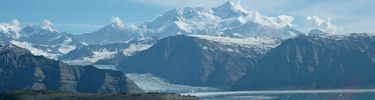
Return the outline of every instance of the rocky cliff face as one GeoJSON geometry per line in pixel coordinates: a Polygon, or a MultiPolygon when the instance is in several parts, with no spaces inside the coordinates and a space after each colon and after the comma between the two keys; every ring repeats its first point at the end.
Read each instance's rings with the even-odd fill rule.
{"type": "Polygon", "coordinates": [[[117,68],[125,72],[134,73],[151,73],[157,76],[163,77],[171,82],[180,84],[202,86],[225,87],[230,85],[242,77],[257,61],[262,56],[255,47],[249,47],[216,42],[201,38],[181,35],[182,36],[175,36],[164,38],[159,41],[152,47],[133,56],[124,58],[117,68]]]}
{"type": "Polygon", "coordinates": [[[72,66],[58,61],[47,59],[41,56],[35,56],[31,54],[28,50],[17,47],[13,45],[1,44],[0,47],[0,91],[25,90],[53,90],[73,92],[105,92],[103,93],[112,92],[139,92],[141,91],[132,81],[127,79],[125,75],[122,72],[109,70],[103,70],[95,68],[91,66],[72,66]]]}
{"type": "Polygon", "coordinates": [[[233,89],[238,90],[265,89],[311,89],[334,88],[367,88],[374,87],[375,80],[374,76],[375,66],[375,36],[366,34],[350,34],[352,35],[340,36],[320,36],[316,35],[308,36],[299,36],[299,37],[283,41],[281,45],[271,51],[262,59],[260,61],[253,70],[249,71],[237,84],[233,86],[233,89]]]}

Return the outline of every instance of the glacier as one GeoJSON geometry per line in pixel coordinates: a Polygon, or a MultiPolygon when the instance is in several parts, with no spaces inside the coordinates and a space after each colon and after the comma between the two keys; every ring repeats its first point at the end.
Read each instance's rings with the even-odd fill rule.
{"type": "Polygon", "coordinates": [[[132,73],[130,74],[126,74],[126,76],[134,81],[136,85],[146,92],[159,92],[178,93],[191,93],[198,92],[217,91],[223,91],[220,89],[208,87],[199,87],[183,85],[174,84],[170,83],[166,80],[162,78],[154,76],[155,75],[149,74],[142,74],[132,73]]]}

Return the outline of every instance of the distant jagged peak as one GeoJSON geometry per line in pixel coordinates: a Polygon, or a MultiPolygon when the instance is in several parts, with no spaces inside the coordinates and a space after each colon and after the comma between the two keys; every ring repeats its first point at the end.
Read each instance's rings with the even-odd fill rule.
{"type": "Polygon", "coordinates": [[[54,28],[53,24],[50,20],[46,19],[44,20],[43,20],[41,24],[37,25],[28,25],[25,27],[20,31],[21,35],[22,36],[26,37],[34,35],[38,35],[53,34],[60,34],[60,32],[56,29],[54,28]]]}
{"type": "Polygon", "coordinates": [[[228,1],[222,5],[215,8],[213,8],[195,7],[176,8],[171,9],[156,18],[155,21],[165,21],[169,20],[173,21],[177,21],[185,19],[188,19],[196,17],[202,17],[204,16],[209,17],[213,17],[213,15],[215,15],[219,17],[224,17],[226,18],[233,17],[236,15],[242,15],[248,13],[240,4],[241,3],[234,3],[230,1],[228,1]]]}
{"type": "Polygon", "coordinates": [[[235,11],[248,12],[242,7],[240,2],[235,3],[231,1],[227,1],[227,2],[217,7],[216,9],[220,9],[218,8],[229,10],[235,11]]]}
{"type": "Polygon", "coordinates": [[[236,3],[230,2],[232,1],[228,1],[222,5],[219,6],[215,8],[213,8],[214,12],[214,14],[220,17],[226,19],[224,18],[229,18],[234,16],[243,15],[247,14],[249,12],[247,11],[241,6],[240,2],[236,3]]]}
{"type": "Polygon", "coordinates": [[[42,31],[44,32],[42,33],[49,32],[49,33],[54,32],[52,33],[58,32],[58,30],[54,28],[53,24],[50,20],[46,19],[44,20],[43,20],[41,24],[37,25],[29,25],[24,28],[24,29],[28,28],[30,31],[30,27],[32,29],[31,31],[35,33],[40,33],[42,31]]]}
{"type": "Polygon", "coordinates": [[[174,8],[157,17],[155,20],[156,21],[167,21],[165,22],[172,21],[178,21],[186,19],[190,19],[200,17],[206,16],[210,16],[213,12],[211,9],[200,7],[186,7],[184,8],[174,8]]]}

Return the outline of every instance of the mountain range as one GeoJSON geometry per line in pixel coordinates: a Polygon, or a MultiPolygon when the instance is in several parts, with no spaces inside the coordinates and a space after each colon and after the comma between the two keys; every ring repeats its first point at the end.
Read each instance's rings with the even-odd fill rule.
{"type": "Polygon", "coordinates": [[[140,91],[134,83],[126,77],[123,73],[148,73],[166,79],[169,83],[196,86],[214,87],[222,89],[241,90],[286,89],[316,89],[339,88],[373,88],[374,79],[371,78],[375,61],[375,54],[374,35],[370,33],[333,34],[314,29],[307,33],[303,33],[295,29],[292,17],[283,15],[275,17],[265,16],[256,11],[246,11],[238,4],[227,2],[225,4],[212,8],[195,7],[177,8],[169,10],[152,20],[138,25],[127,25],[117,17],[113,17],[111,23],[96,31],[77,35],[57,30],[50,21],[46,20],[40,25],[28,25],[22,28],[19,22],[15,20],[10,24],[0,24],[0,63],[1,67],[0,74],[0,90],[25,89],[40,89],[57,90],[73,92],[119,92],[131,90],[140,91]],[[93,81],[98,83],[89,83],[93,81]]]}
{"type": "MultiPolygon", "coordinates": [[[[20,23],[17,21],[12,22],[12,24],[2,24],[0,32],[4,42],[8,42],[27,49],[36,55],[41,55],[51,59],[59,60],[63,60],[68,63],[78,65],[85,65],[92,64],[98,61],[114,57],[114,55],[133,46],[126,46],[122,48],[116,47],[118,49],[105,48],[105,45],[118,45],[116,44],[130,45],[145,44],[144,46],[148,47],[156,42],[156,40],[170,36],[181,35],[202,35],[219,36],[235,38],[268,37],[274,37],[282,39],[290,38],[304,33],[294,30],[290,20],[293,20],[288,16],[269,17],[262,15],[258,12],[254,11],[246,11],[238,4],[227,2],[224,4],[214,8],[193,7],[177,8],[167,11],[149,22],[145,22],[140,25],[126,25],[122,20],[117,17],[112,18],[111,23],[96,31],[78,35],[71,35],[70,33],[62,32],[54,28],[52,22],[48,20],[43,21],[43,23],[39,25],[28,25],[25,27],[20,27],[20,23]],[[133,40],[139,40],[150,41],[146,43],[137,43],[133,40]],[[79,54],[82,56],[75,55],[80,50],[84,51],[86,53],[79,54]],[[97,45],[97,48],[93,49],[93,45],[97,45]],[[98,45],[104,48],[98,49],[98,45]],[[88,50],[88,48],[92,49],[94,50],[88,50]],[[69,56],[73,54],[74,56],[69,56]]],[[[120,57],[124,55],[116,55],[120,57]]]]}
{"type": "Polygon", "coordinates": [[[10,43],[25,48],[29,50],[35,55],[41,55],[46,57],[50,59],[56,59],[61,55],[65,54],[79,47],[84,46],[84,44],[74,36],[70,34],[63,32],[61,32],[55,29],[50,21],[46,20],[41,24],[39,25],[29,25],[25,27],[21,28],[19,24],[5,25],[3,26],[7,26],[4,29],[0,30],[1,38],[5,38],[1,42],[10,43]],[[16,34],[16,36],[12,36],[12,34],[16,34]]]}
{"type": "Polygon", "coordinates": [[[151,21],[142,23],[141,25],[125,25],[122,20],[117,17],[112,17],[112,23],[94,32],[78,35],[77,36],[81,41],[92,44],[103,44],[127,41],[134,38],[155,37],[162,38],[177,35],[190,35],[194,34],[199,35],[227,36],[228,37],[244,38],[257,36],[264,37],[268,37],[289,38],[303,33],[293,28],[291,23],[292,17],[283,15],[275,17],[270,17],[262,15],[258,12],[254,11],[246,11],[238,4],[231,2],[227,2],[224,4],[214,8],[193,7],[179,8],[175,8],[165,12],[151,21]]]}

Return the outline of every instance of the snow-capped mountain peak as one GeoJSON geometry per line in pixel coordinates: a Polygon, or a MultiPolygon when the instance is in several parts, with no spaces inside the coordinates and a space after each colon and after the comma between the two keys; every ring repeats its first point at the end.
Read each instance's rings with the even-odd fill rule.
{"type": "Polygon", "coordinates": [[[324,32],[318,29],[314,29],[312,30],[308,33],[306,34],[311,35],[329,35],[329,33],[324,32]]]}
{"type": "Polygon", "coordinates": [[[162,37],[164,37],[182,34],[190,34],[211,35],[215,35],[235,37],[244,38],[248,37],[261,36],[266,36],[270,37],[272,36],[282,38],[288,38],[299,34],[299,32],[293,29],[294,25],[293,22],[294,18],[292,16],[282,15],[274,17],[271,17],[260,14],[258,11],[246,11],[239,3],[227,2],[222,5],[215,8],[192,7],[178,8],[174,8],[155,18],[153,21],[144,23],[141,27],[147,28],[147,35],[162,37]]]}
{"type": "Polygon", "coordinates": [[[28,37],[34,35],[43,35],[50,34],[55,35],[61,33],[58,30],[53,27],[53,23],[52,22],[48,20],[44,20],[40,25],[29,25],[25,27],[20,31],[21,35],[21,36],[28,37]]]}
{"type": "Polygon", "coordinates": [[[40,26],[41,29],[51,32],[57,32],[57,30],[53,28],[53,23],[50,21],[46,19],[47,20],[44,20],[40,26]]]}
{"type": "Polygon", "coordinates": [[[138,26],[130,25],[125,25],[122,20],[118,17],[113,16],[111,19],[111,23],[103,27],[96,31],[89,33],[82,34],[77,36],[80,40],[86,43],[93,44],[102,44],[115,43],[119,43],[127,41],[133,38],[138,38],[142,37],[142,31],[138,26]]]}
{"type": "Polygon", "coordinates": [[[227,2],[222,5],[218,7],[212,9],[216,12],[214,13],[217,17],[218,16],[225,19],[225,18],[229,18],[231,17],[244,15],[248,13],[247,11],[243,9],[244,8],[240,5],[239,1],[238,3],[234,3],[230,1],[227,2]]]}
{"type": "Polygon", "coordinates": [[[187,21],[202,22],[204,22],[210,20],[215,19],[215,16],[212,15],[213,11],[210,9],[199,7],[187,7],[185,8],[175,8],[170,10],[159,16],[154,19],[154,21],[145,23],[143,26],[145,26],[148,28],[155,29],[159,29],[159,30],[174,24],[177,25],[180,23],[187,23],[187,21]],[[177,22],[179,23],[176,23],[177,22]]]}

